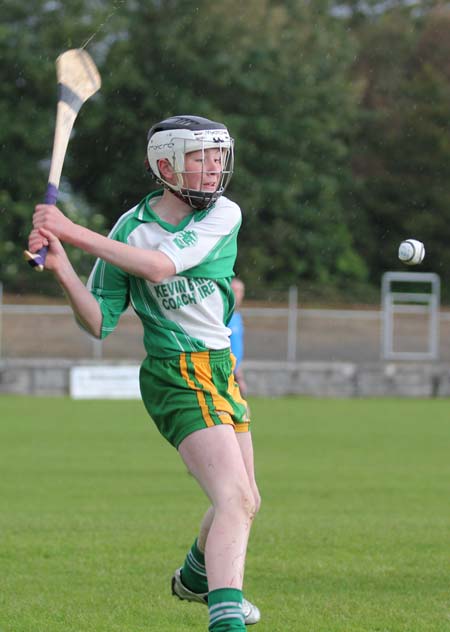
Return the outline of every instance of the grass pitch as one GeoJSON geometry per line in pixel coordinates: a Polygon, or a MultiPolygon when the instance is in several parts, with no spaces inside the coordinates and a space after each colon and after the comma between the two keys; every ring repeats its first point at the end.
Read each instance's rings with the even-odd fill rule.
{"type": "MultiPolygon", "coordinates": [[[[301,398],[251,399],[257,472],[264,503],[253,528],[248,555],[245,594],[260,607],[263,619],[254,632],[443,632],[450,630],[449,547],[450,408],[447,400],[317,400],[301,398]]],[[[0,632],[207,632],[207,609],[199,605],[178,601],[169,594],[170,577],[192,542],[207,503],[173,449],[161,438],[139,402],[23,398],[0,396],[0,632]]]]}

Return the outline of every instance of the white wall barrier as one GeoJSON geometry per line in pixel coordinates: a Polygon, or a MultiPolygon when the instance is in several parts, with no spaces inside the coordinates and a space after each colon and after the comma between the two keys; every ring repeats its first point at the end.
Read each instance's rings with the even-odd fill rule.
{"type": "MultiPolygon", "coordinates": [[[[427,362],[381,362],[372,363],[304,362],[299,363],[247,361],[243,363],[250,396],[274,397],[288,395],[303,395],[315,397],[415,397],[419,398],[450,397],[450,364],[427,362]]],[[[138,366],[122,364],[111,365],[107,363],[100,365],[94,360],[90,366],[84,361],[79,364],[66,360],[17,359],[0,361],[0,393],[41,396],[70,396],[88,398],[138,398],[138,366]],[[72,376],[77,376],[75,386],[72,376]]]]}
{"type": "Polygon", "coordinates": [[[139,365],[121,365],[113,366],[97,365],[95,366],[76,366],[70,368],[70,396],[74,399],[140,399],[139,382],[139,365]]]}

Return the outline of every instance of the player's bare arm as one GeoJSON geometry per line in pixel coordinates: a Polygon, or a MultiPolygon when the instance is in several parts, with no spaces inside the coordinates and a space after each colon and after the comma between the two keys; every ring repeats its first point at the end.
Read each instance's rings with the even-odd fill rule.
{"type": "Polygon", "coordinates": [[[33,218],[33,225],[35,229],[46,229],[63,242],[68,243],[108,262],[135,276],[157,283],[175,274],[175,266],[169,257],[161,252],[141,249],[110,239],[84,227],[77,225],[64,215],[56,206],[41,204],[36,206],[33,218]]]}
{"type": "Polygon", "coordinates": [[[79,278],[72,268],[72,273],[63,276],[59,281],[67,297],[76,319],[84,329],[97,338],[101,338],[102,314],[98,303],[79,278]]]}
{"type": "Polygon", "coordinates": [[[77,321],[90,333],[96,337],[100,337],[102,320],[102,314],[98,303],[86,287],[81,281],[73,268],[59,239],[46,229],[33,229],[29,237],[29,249],[33,252],[44,246],[48,248],[45,264],[45,268],[54,274],[65,294],[71,306],[77,321]]]}

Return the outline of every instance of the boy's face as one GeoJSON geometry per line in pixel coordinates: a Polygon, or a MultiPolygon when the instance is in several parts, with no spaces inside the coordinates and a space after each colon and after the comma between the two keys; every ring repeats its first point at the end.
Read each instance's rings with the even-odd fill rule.
{"type": "Polygon", "coordinates": [[[197,191],[215,192],[221,179],[222,171],[223,151],[219,148],[211,148],[203,151],[201,150],[190,152],[185,155],[185,170],[183,176],[183,184],[185,188],[197,191]]]}

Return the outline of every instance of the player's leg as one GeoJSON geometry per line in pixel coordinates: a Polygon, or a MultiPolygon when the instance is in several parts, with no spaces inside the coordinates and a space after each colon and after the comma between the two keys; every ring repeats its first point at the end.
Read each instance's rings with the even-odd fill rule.
{"type": "Polygon", "coordinates": [[[206,540],[205,553],[207,560],[209,589],[213,590],[223,584],[238,588],[242,587],[245,557],[249,533],[255,510],[255,501],[239,444],[232,425],[219,425],[192,433],[179,445],[179,452],[189,470],[197,480],[211,501],[213,510],[207,514],[210,524],[206,540]]]}
{"type": "Polygon", "coordinates": [[[212,502],[213,511],[208,514],[210,524],[206,540],[205,553],[205,562],[209,587],[208,603],[210,610],[211,630],[245,630],[242,609],[242,587],[248,538],[255,511],[255,501],[241,450],[232,425],[219,425],[192,433],[179,445],[179,451],[185,463],[212,502]],[[227,601],[234,605],[225,608],[221,615],[216,615],[227,601]]]}
{"type": "MultiPolygon", "coordinates": [[[[185,598],[198,601],[198,593],[203,593],[202,597],[205,599],[208,588],[204,555],[207,537],[214,517],[214,509],[212,505],[206,512],[202,521],[198,537],[186,557],[184,565],[178,577],[178,590],[185,594],[185,598]],[[185,592],[180,576],[197,594],[192,595],[185,592]]],[[[254,496],[256,511],[258,511],[261,503],[260,494],[255,479],[252,437],[250,432],[238,432],[236,435],[254,496]]],[[[243,597],[242,607],[246,626],[258,623],[261,618],[259,608],[243,597]]]]}
{"type": "MultiPolygon", "coordinates": [[[[261,503],[261,498],[255,477],[253,444],[251,432],[238,432],[236,435],[252,490],[255,501],[256,509],[258,513],[261,503]]],[[[196,545],[200,552],[204,553],[208,534],[214,517],[214,509],[211,505],[206,512],[201,523],[198,537],[196,540],[196,545]]]]}
{"type": "MultiPolygon", "coordinates": [[[[214,509],[212,505],[206,512],[201,523],[199,534],[187,555],[182,570],[183,579],[185,583],[193,592],[200,593],[207,593],[208,586],[204,562],[204,555],[208,534],[214,518],[214,509]]],[[[236,435],[252,490],[255,501],[255,506],[256,512],[260,509],[261,499],[255,478],[253,446],[251,432],[238,432],[236,435]]]]}
{"type": "Polygon", "coordinates": [[[172,592],[183,599],[207,603],[208,583],[205,562],[205,550],[207,537],[214,517],[214,507],[209,507],[202,520],[198,536],[191,547],[186,556],[182,567],[176,571],[172,579],[172,592]]]}
{"type": "Polygon", "coordinates": [[[261,503],[261,496],[256,482],[254,462],[254,454],[252,436],[251,431],[246,432],[237,432],[236,435],[246,469],[255,502],[255,508],[257,513],[259,511],[261,503]]]}
{"type": "MultiPolygon", "coordinates": [[[[183,566],[176,570],[172,578],[172,593],[182,599],[207,604],[208,586],[204,553],[208,534],[214,515],[214,508],[211,506],[207,511],[202,521],[198,537],[193,544],[186,557],[183,566]]],[[[243,598],[242,605],[244,615],[245,625],[250,625],[258,623],[261,618],[259,608],[245,598],[243,598]]]]}
{"type": "MultiPolygon", "coordinates": [[[[175,572],[172,581],[172,592],[183,599],[206,602],[208,586],[204,555],[208,535],[214,516],[214,508],[210,507],[206,513],[202,521],[198,537],[187,554],[183,567],[175,572]]],[[[260,496],[255,479],[252,438],[248,428],[248,405],[243,399],[234,380],[229,378],[222,393],[227,391],[229,398],[233,403],[232,413],[238,413],[233,418],[237,439],[253,493],[257,511],[260,504],[260,496]]],[[[246,625],[254,624],[258,622],[261,616],[258,608],[247,600],[243,598],[243,607],[246,625]]],[[[219,408],[223,402],[216,397],[216,402],[219,408]]]]}
{"type": "MultiPolygon", "coordinates": [[[[258,512],[261,504],[261,498],[255,477],[254,462],[254,455],[252,437],[251,432],[238,432],[236,435],[249,480],[252,489],[256,507],[256,512],[258,512]]],[[[198,537],[196,540],[195,545],[200,552],[204,554],[207,538],[214,516],[214,509],[212,505],[206,512],[201,523],[198,537]]]]}
{"type": "Polygon", "coordinates": [[[214,509],[211,505],[206,512],[203,518],[201,523],[197,543],[198,541],[198,546],[201,551],[205,551],[207,537],[214,517],[214,509]]]}
{"type": "MultiPolygon", "coordinates": [[[[248,429],[248,420],[245,413],[246,407],[231,376],[231,361],[229,353],[224,350],[218,352],[183,354],[176,360],[149,358],[143,363],[141,370],[141,390],[146,407],[161,433],[177,448],[188,443],[189,437],[204,433],[229,432],[234,452],[234,457],[239,463],[239,469],[235,468],[231,458],[231,469],[236,473],[237,489],[244,483],[250,488],[248,498],[252,497],[251,488],[242,454],[234,432],[234,424],[241,423],[241,429],[248,429]],[[169,391],[171,396],[167,397],[169,391]]],[[[206,603],[212,599],[207,592],[206,567],[203,552],[195,543],[189,555],[197,572],[197,576],[203,584],[204,593],[199,593],[197,588],[193,590],[183,585],[180,569],[175,572],[172,581],[173,593],[184,599],[206,603]]],[[[204,541],[205,549],[210,538],[208,534],[213,532],[216,521],[216,510],[220,503],[215,503],[209,492],[214,509],[208,512],[203,523],[200,536],[204,541]]],[[[258,609],[244,599],[243,604],[247,607],[246,624],[256,623],[260,617],[258,609]]],[[[219,480],[234,482],[229,477],[230,465],[227,465],[219,480]]],[[[204,446],[200,445],[200,462],[203,462],[204,446]]],[[[223,443],[220,438],[214,441],[215,445],[220,447],[223,443]]],[[[215,454],[212,461],[218,461],[215,454]]],[[[213,594],[212,601],[218,596],[213,594]]]]}

